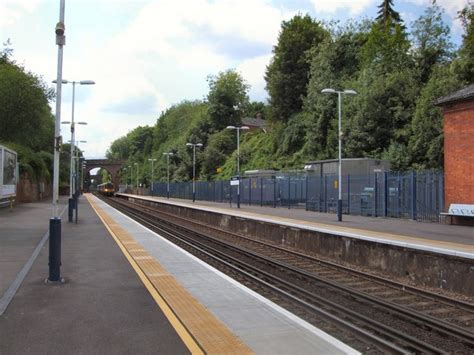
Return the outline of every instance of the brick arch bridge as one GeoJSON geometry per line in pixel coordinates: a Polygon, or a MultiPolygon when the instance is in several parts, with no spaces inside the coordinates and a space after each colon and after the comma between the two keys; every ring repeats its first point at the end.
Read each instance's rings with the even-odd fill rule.
{"type": "Polygon", "coordinates": [[[112,182],[117,190],[120,182],[119,172],[125,162],[121,161],[104,159],[86,159],[84,162],[84,168],[85,172],[84,177],[93,169],[97,168],[101,168],[105,169],[109,172],[111,176],[112,182]]]}

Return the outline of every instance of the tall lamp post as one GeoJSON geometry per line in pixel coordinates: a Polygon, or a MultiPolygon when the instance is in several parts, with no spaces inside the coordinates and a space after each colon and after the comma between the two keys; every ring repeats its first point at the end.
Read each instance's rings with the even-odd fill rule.
{"type": "Polygon", "coordinates": [[[138,191],[138,181],[139,177],[138,179],[139,170],[138,163],[134,163],[134,164],[136,167],[137,168],[136,173],[137,174],[136,177],[137,195],[139,194],[138,191]]]}
{"type": "Polygon", "coordinates": [[[147,160],[150,161],[151,161],[152,168],[151,183],[151,187],[152,197],[153,195],[153,188],[154,172],[154,162],[158,160],[155,158],[151,158],[147,160]]]}
{"type": "Polygon", "coordinates": [[[243,130],[249,130],[249,126],[228,126],[225,128],[235,130],[237,131],[237,174],[238,178],[237,193],[237,207],[240,208],[240,131],[243,130]]]}
{"type": "Polygon", "coordinates": [[[190,142],[186,143],[186,146],[192,146],[193,148],[193,186],[192,184],[193,192],[193,202],[195,202],[196,189],[195,188],[195,161],[196,156],[195,151],[196,153],[196,147],[201,147],[204,145],[201,143],[188,143],[190,142]]]}
{"type": "MultiPolygon", "coordinates": [[[[73,152],[75,141],[75,136],[74,138],[75,130],[74,114],[75,100],[75,84],[86,85],[93,85],[96,83],[91,80],[75,81],[61,80],[62,84],[66,84],[70,83],[73,85],[72,106],[72,112],[71,121],[64,121],[60,123],[65,124],[70,124],[71,134],[71,144],[70,153],[71,157],[70,162],[70,183],[69,206],[68,216],[69,218],[69,222],[72,222],[72,218],[74,205],[73,194],[74,187],[73,176],[74,163],[73,162],[73,152]]],[[[76,122],[82,125],[88,124],[85,122],[76,122]]],[[[52,81],[56,82],[57,80],[52,81]]]]}
{"type": "Polygon", "coordinates": [[[169,166],[169,162],[170,156],[174,155],[175,154],[171,152],[167,152],[162,154],[167,156],[167,199],[169,199],[170,195],[170,177],[169,166]]]}
{"type": "Polygon", "coordinates": [[[338,221],[342,221],[342,124],[341,109],[342,95],[353,95],[357,94],[356,91],[350,89],[348,90],[339,91],[331,88],[327,88],[320,91],[323,93],[334,94],[338,93],[338,194],[337,215],[338,221]]]}
{"type": "Polygon", "coordinates": [[[128,167],[130,170],[130,184],[132,187],[132,193],[133,191],[133,184],[132,171],[132,167],[130,164],[128,167]]]}
{"type": "Polygon", "coordinates": [[[63,47],[65,44],[65,26],[64,22],[65,14],[65,0],[60,0],[59,20],[55,27],[56,43],[58,47],[57,66],[56,97],[55,120],[54,146],[53,167],[53,182],[52,215],[49,222],[49,275],[45,282],[61,282],[60,272],[61,258],[61,220],[59,212],[59,163],[61,143],[62,139],[60,133],[62,83],[63,47]]]}
{"type": "Polygon", "coordinates": [[[81,151],[79,147],[79,143],[87,143],[87,141],[85,140],[80,140],[76,141],[77,144],[76,149],[76,167],[77,165],[76,174],[76,189],[78,192],[78,196],[82,188],[82,184],[79,182],[82,182],[83,178],[82,174],[82,170],[80,168],[80,153],[82,153],[85,151],[81,151]]]}

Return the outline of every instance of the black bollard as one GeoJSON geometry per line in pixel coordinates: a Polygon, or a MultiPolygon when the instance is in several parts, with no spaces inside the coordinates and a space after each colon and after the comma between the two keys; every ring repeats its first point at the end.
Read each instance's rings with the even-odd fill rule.
{"type": "Polygon", "coordinates": [[[71,222],[73,221],[73,214],[74,204],[74,200],[73,198],[69,198],[68,203],[68,221],[71,222]]]}
{"type": "Polygon", "coordinates": [[[48,281],[55,282],[60,282],[61,251],[61,219],[57,218],[50,218],[49,241],[49,274],[48,281]]]}
{"type": "Polygon", "coordinates": [[[337,207],[337,215],[338,221],[342,221],[342,200],[338,200],[337,207]]]}

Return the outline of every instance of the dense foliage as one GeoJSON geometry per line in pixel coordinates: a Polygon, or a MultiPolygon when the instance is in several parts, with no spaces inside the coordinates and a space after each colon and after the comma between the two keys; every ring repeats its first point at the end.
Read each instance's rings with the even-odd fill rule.
{"type": "Polygon", "coordinates": [[[24,68],[11,59],[12,53],[9,41],[7,41],[4,48],[0,53],[0,144],[5,145],[16,151],[18,155],[20,173],[27,173],[31,178],[49,180],[51,176],[53,139],[54,135],[54,119],[49,104],[55,93],[45,85],[42,79],[24,68]]]}
{"type": "Polygon", "coordinates": [[[189,180],[192,176],[192,150],[185,146],[187,142],[202,143],[203,147],[197,151],[197,171],[200,179],[222,179],[235,174],[237,157],[235,131],[227,130],[226,125],[238,125],[244,117],[255,117],[260,113],[269,123],[265,130],[258,129],[241,135],[240,154],[241,171],[257,169],[300,169],[307,160],[335,158],[337,154],[338,129],[337,124],[337,95],[321,93],[326,88],[355,90],[357,95],[342,95],[343,136],[343,156],[381,158],[390,160],[394,169],[441,169],[443,162],[443,145],[442,112],[434,103],[438,98],[474,82],[474,43],[472,6],[460,10],[459,15],[464,27],[463,42],[458,49],[451,43],[449,28],[443,21],[443,10],[433,1],[423,14],[410,25],[408,29],[392,0],[384,0],[378,7],[377,19],[348,23],[344,25],[322,24],[306,15],[297,15],[282,24],[280,34],[265,76],[269,98],[268,104],[249,102],[248,97],[249,86],[236,70],[225,71],[209,78],[209,92],[205,101],[182,102],[162,113],[154,127],[140,127],[112,143],[107,156],[129,160],[127,165],[139,164],[140,181],[150,182],[151,175],[150,158],[156,158],[154,180],[166,181],[167,161],[163,153],[173,152],[170,162],[171,180],[176,181],[189,180]]]}

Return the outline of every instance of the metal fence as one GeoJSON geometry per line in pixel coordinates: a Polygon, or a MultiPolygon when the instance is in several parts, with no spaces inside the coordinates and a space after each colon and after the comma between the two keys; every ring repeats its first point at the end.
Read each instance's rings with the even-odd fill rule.
{"type": "MultiPolygon", "coordinates": [[[[408,218],[421,221],[440,221],[440,213],[444,208],[444,185],[443,172],[421,172],[395,173],[392,172],[376,173],[369,175],[343,175],[342,187],[343,213],[353,215],[394,217],[399,218],[408,218]]],[[[240,178],[240,204],[291,208],[299,208],[312,211],[336,213],[338,196],[337,175],[316,176],[311,174],[283,174],[271,177],[240,178]]],[[[237,203],[237,186],[231,186],[229,181],[198,181],[196,185],[196,199],[203,201],[237,203]]],[[[192,182],[178,182],[170,184],[170,198],[192,199],[192,182]]],[[[167,197],[167,184],[154,182],[152,194],[156,196],[167,197]]]]}

